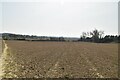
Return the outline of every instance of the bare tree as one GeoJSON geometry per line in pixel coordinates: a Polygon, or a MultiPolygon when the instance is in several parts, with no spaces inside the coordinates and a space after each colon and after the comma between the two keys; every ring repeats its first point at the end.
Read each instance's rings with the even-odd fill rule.
{"type": "Polygon", "coordinates": [[[86,40],[87,34],[86,32],[82,32],[82,36],[81,36],[84,40],[85,38],[86,40]]]}
{"type": "Polygon", "coordinates": [[[104,33],[104,31],[99,31],[96,29],[94,30],[91,32],[90,31],[90,35],[92,35],[92,40],[95,42],[99,42],[99,40],[102,36],[104,33]]]}
{"type": "Polygon", "coordinates": [[[99,38],[101,39],[103,37],[104,33],[104,31],[99,31],[99,38]]]}

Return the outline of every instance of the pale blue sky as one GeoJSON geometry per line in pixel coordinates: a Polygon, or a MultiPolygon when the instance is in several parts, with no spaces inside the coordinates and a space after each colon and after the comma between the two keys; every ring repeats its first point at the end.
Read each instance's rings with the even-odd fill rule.
{"type": "MultiPolygon", "coordinates": [[[[90,31],[96,28],[100,30],[104,30],[105,32],[105,34],[118,34],[118,4],[117,2],[113,2],[110,0],[111,2],[95,2],[97,1],[89,2],[81,2],[77,0],[69,0],[71,1],[65,0],[66,1],[62,0],[50,0],[42,0],[39,2],[4,2],[0,3],[0,11],[2,8],[2,18],[1,17],[0,19],[2,19],[2,30],[4,32],[8,32],[25,34],[29,34],[45,36],[56,36],[79,37],[83,31],[90,31]]],[[[1,12],[0,14],[1,16],[1,12]]]]}

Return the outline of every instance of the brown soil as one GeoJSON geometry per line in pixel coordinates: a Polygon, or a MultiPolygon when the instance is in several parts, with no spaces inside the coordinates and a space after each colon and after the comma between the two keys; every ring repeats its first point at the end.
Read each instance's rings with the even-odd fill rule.
{"type": "Polygon", "coordinates": [[[84,78],[82,77],[93,78],[97,77],[104,78],[117,78],[118,64],[118,45],[116,44],[104,44],[98,43],[100,44],[94,43],[76,42],[40,42],[22,41],[6,41],[6,44],[7,42],[9,48],[9,52],[11,53],[14,58],[14,62],[15,62],[17,66],[17,71],[14,73],[20,78],[34,78],[32,77],[39,78],[44,78],[42,77],[51,78],[84,78]]]}

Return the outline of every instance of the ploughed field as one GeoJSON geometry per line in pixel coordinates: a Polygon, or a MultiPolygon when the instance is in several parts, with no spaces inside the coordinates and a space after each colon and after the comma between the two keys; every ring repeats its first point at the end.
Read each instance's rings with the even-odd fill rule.
{"type": "Polygon", "coordinates": [[[104,78],[115,78],[117,77],[118,65],[118,45],[114,43],[105,44],[101,43],[96,43],[78,42],[45,42],[39,41],[41,42],[23,41],[12,41],[6,40],[8,41],[5,41],[8,47],[8,51],[12,56],[13,64],[14,62],[14,66],[10,67],[11,69],[10,68],[11,71],[6,72],[12,74],[9,76],[13,75],[17,75],[14,77],[25,78],[34,78],[32,77],[39,78],[82,78],[86,77],[89,78],[97,78],[95,77],[104,78]],[[12,68],[16,68],[15,71],[12,71],[12,68]]]}
{"type": "Polygon", "coordinates": [[[0,57],[2,53],[2,40],[0,40],[0,57]]]}

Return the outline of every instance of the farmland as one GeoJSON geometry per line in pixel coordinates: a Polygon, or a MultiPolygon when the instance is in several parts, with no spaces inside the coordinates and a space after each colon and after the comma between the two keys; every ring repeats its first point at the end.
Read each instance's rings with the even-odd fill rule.
{"type": "Polygon", "coordinates": [[[118,47],[117,43],[98,43],[78,42],[62,42],[38,41],[22,41],[6,40],[5,43],[7,44],[8,48],[7,52],[9,53],[8,55],[9,57],[8,62],[10,64],[6,66],[6,77],[10,77],[29,78],[44,78],[42,77],[49,78],[67,78],[65,77],[72,78],[85,78],[83,77],[92,78],[97,78],[95,77],[104,78],[115,78],[117,77],[118,65],[118,47]]]}
{"type": "Polygon", "coordinates": [[[0,56],[2,52],[2,40],[0,40],[0,56]]]}

